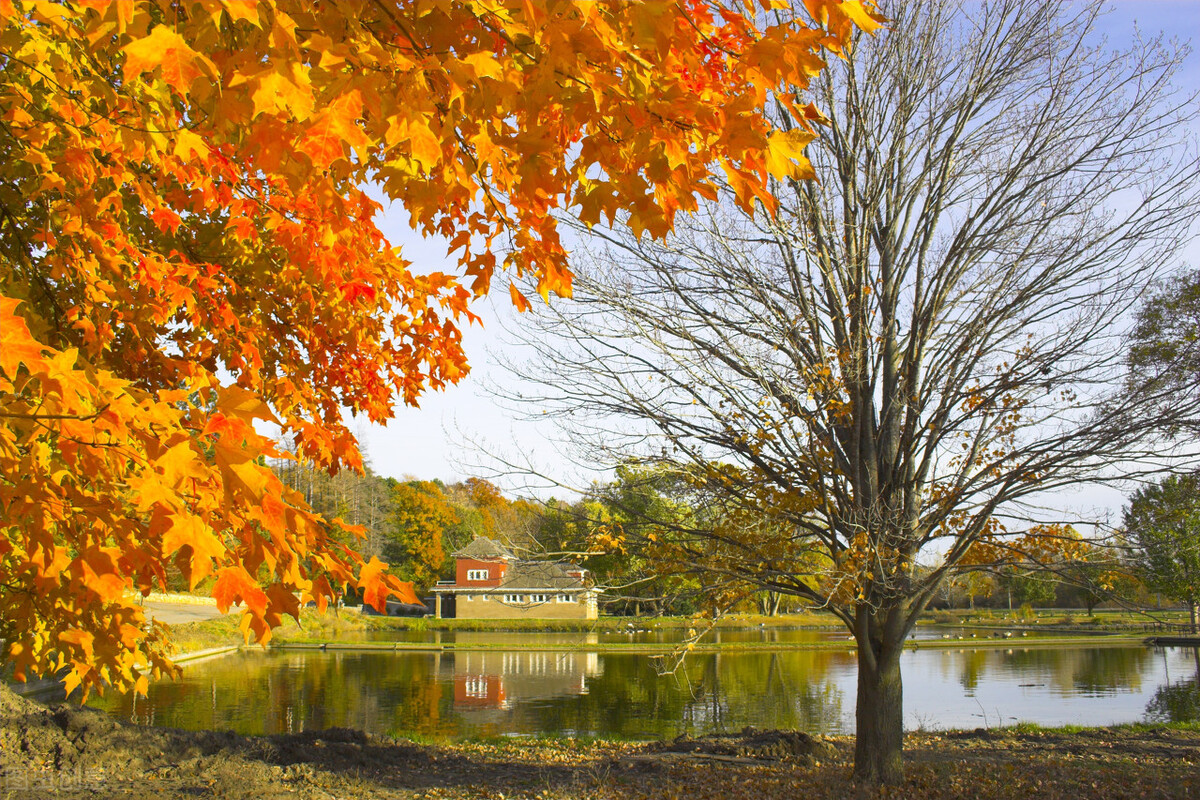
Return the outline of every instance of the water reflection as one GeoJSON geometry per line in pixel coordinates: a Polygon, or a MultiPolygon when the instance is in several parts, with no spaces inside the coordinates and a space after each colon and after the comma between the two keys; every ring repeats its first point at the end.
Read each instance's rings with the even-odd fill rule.
{"type": "Polygon", "coordinates": [[[602,671],[598,654],[577,652],[557,653],[544,651],[526,652],[468,652],[451,655],[455,707],[461,709],[484,708],[511,708],[514,698],[530,700],[588,693],[588,678],[600,675],[602,671]]]}
{"type": "MultiPolygon", "coordinates": [[[[118,716],[143,723],[186,728],[230,729],[244,733],[274,733],[345,725],[371,731],[439,737],[544,734],[662,738],[755,726],[799,729],[815,733],[852,733],[857,662],[851,649],[786,651],[729,651],[691,656],[675,674],[659,675],[650,657],[638,654],[543,650],[416,652],[250,651],[188,667],[182,681],[154,683],[147,699],[111,695],[92,702],[118,716]]],[[[1103,725],[1122,721],[1197,718],[1197,684],[1194,651],[1157,651],[1143,647],[1041,649],[1016,647],[998,650],[921,650],[904,655],[905,721],[911,727],[968,728],[1020,721],[1103,725]]],[[[499,641],[533,641],[522,634],[503,634],[499,641]]]]}
{"type": "Polygon", "coordinates": [[[1164,676],[1167,682],[1158,688],[1146,708],[1146,715],[1149,720],[1163,722],[1200,722],[1200,648],[1191,648],[1191,653],[1195,666],[1195,673],[1189,678],[1172,682],[1169,670],[1169,661],[1164,657],[1164,676]]]}

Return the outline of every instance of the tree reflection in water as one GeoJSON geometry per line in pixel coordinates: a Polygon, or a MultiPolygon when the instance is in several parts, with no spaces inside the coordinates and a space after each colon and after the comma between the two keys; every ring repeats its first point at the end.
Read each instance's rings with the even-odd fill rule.
{"type": "Polygon", "coordinates": [[[1158,688],[1146,708],[1146,719],[1157,722],[1200,722],[1200,648],[1192,648],[1197,673],[1188,679],[1163,685],[1158,688]]]}

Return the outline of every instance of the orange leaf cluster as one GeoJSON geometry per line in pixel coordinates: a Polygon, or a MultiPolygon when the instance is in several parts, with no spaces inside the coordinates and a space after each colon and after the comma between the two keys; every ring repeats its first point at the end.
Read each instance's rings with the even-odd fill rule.
{"type": "Polygon", "coordinates": [[[69,3],[0,1],[0,336],[0,634],[20,675],[68,668],[70,687],[145,686],[134,664],[171,669],[162,638],[131,600],[180,571],[193,586],[212,574],[219,605],[244,604],[247,634],[265,641],[273,625],[310,598],[323,605],[339,585],[361,586],[374,603],[412,590],[329,538],[333,527],[274,477],[262,462],[278,455],[258,425],[273,424],[296,441],[300,456],[332,470],[361,463],[344,411],[386,421],[397,397],[408,403],[466,374],[459,324],[498,268],[537,275],[540,294],[570,294],[570,275],[553,214],[568,208],[590,223],[618,219],[658,237],[724,174],[744,204],[772,205],[767,178],[807,175],[801,150],[820,114],[789,99],[793,129],[774,134],[759,110],[771,90],[802,88],[822,64],[820,52],[847,48],[853,28],[877,22],[868,2],[805,0],[812,20],[757,26],[752,3],[739,14],[702,3],[569,2],[565,0],[384,0],[338,3],[223,0],[85,0],[69,3]],[[446,236],[466,279],[417,270],[380,234],[370,188],[401,202],[416,230],[446,236]]]}

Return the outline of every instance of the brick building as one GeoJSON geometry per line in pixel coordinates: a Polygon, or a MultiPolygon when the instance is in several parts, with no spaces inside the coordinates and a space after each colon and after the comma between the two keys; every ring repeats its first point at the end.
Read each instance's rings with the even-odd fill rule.
{"type": "Polygon", "coordinates": [[[591,584],[587,570],[571,563],[520,559],[500,543],[487,538],[478,537],[452,556],[456,559],[455,580],[439,582],[433,589],[435,600],[435,616],[486,619],[596,619],[598,591],[591,584]]]}

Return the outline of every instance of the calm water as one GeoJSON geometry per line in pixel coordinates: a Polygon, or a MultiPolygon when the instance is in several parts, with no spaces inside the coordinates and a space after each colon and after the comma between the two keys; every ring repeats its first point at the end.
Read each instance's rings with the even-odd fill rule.
{"type": "MultiPolygon", "coordinates": [[[[853,651],[738,652],[692,655],[675,675],[659,675],[649,656],[605,653],[500,651],[439,653],[248,651],[186,667],[183,680],[153,684],[148,699],[114,695],[91,702],[122,718],[169,727],[226,729],[255,734],[348,726],[376,732],[440,737],[545,734],[661,738],[754,726],[794,728],[816,733],[853,733],[856,664],[853,651]]],[[[1070,723],[1095,725],[1144,720],[1200,719],[1197,655],[1193,650],[1134,647],[1024,649],[1015,641],[1009,650],[926,650],[904,654],[906,728],[973,728],[1028,721],[1049,725],[1070,723]]],[[[578,634],[458,634],[457,640],[551,642],[580,639],[578,634]]],[[[824,637],[822,631],[789,632],[824,637]]]]}

